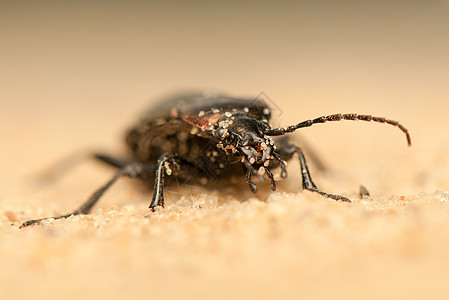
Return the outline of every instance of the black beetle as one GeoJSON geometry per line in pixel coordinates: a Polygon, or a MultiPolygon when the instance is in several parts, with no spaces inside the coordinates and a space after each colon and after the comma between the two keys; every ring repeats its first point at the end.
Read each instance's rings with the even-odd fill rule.
{"type": "MultiPolygon", "coordinates": [[[[321,117],[285,127],[270,128],[271,108],[262,100],[234,98],[222,94],[206,93],[182,95],[164,101],[159,105],[148,111],[138,123],[127,132],[126,141],[133,157],[132,161],[124,161],[107,155],[95,154],[96,158],[118,168],[114,176],[94,193],[88,200],[72,213],[56,217],[53,219],[65,218],[75,215],[88,213],[108,188],[119,178],[123,176],[145,180],[154,180],[153,198],[149,207],[153,212],[158,205],[164,207],[164,177],[174,175],[182,177],[193,174],[203,182],[211,178],[222,178],[237,173],[245,174],[250,190],[257,193],[257,187],[252,180],[252,176],[258,176],[262,181],[265,174],[270,179],[272,191],[276,190],[276,184],[272,170],[280,165],[282,178],[287,177],[286,162],[296,153],[299,157],[303,188],[335,200],[351,202],[343,196],[330,194],[319,190],[312,179],[302,150],[284,137],[273,140],[272,136],[281,136],[301,128],[329,121],[354,120],[371,121],[390,124],[399,127],[406,135],[408,145],[411,146],[411,139],[407,129],[396,121],[368,115],[348,114],[335,114],[321,117]]],[[[39,223],[45,218],[24,222],[20,228],[39,223]]]]}

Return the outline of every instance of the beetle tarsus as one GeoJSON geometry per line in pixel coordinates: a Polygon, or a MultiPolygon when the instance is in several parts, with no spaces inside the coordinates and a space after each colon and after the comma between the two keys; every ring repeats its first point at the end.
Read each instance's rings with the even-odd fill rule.
{"type": "Polygon", "coordinates": [[[53,220],[61,219],[70,217],[74,215],[77,215],[82,214],[84,213],[80,213],[72,212],[74,213],[59,216],[55,217],[42,218],[40,219],[29,220],[23,223],[19,226],[19,229],[30,226],[35,225],[41,224],[43,221],[50,220],[50,219],[53,220]]]}

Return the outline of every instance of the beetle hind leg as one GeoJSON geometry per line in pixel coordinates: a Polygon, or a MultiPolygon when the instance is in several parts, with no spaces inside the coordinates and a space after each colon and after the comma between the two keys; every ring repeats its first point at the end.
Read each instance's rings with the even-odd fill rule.
{"type": "Polygon", "coordinates": [[[96,159],[106,164],[120,169],[125,167],[130,163],[129,159],[128,161],[124,159],[117,158],[106,154],[100,153],[94,153],[93,156],[96,159]]]}
{"type": "Polygon", "coordinates": [[[310,174],[306,161],[303,151],[297,146],[290,144],[286,144],[278,149],[278,153],[286,159],[290,159],[295,153],[298,154],[299,158],[302,180],[303,189],[311,191],[319,194],[326,197],[339,201],[348,202],[352,202],[348,198],[338,195],[336,195],[324,192],[318,189],[317,185],[313,181],[310,174]]]}
{"type": "Polygon", "coordinates": [[[79,208],[68,214],[62,215],[56,217],[52,217],[39,219],[30,220],[23,223],[19,228],[20,229],[31,225],[38,224],[45,220],[52,219],[58,219],[67,218],[73,215],[88,214],[96,203],[97,203],[102,196],[118,179],[122,177],[139,178],[146,178],[149,176],[151,176],[154,170],[154,163],[144,163],[136,162],[134,163],[130,163],[124,166],[116,172],[114,176],[110,179],[102,186],[98,189],[89,197],[87,201],[82,204],[79,208]]]}

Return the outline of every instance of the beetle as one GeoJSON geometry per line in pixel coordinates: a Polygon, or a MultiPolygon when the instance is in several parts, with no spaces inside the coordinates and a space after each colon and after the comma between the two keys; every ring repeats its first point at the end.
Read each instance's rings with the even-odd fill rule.
{"type": "MultiPolygon", "coordinates": [[[[271,109],[263,100],[244,98],[235,98],[222,94],[205,92],[180,95],[165,100],[145,113],[138,123],[126,133],[126,143],[131,153],[132,160],[126,161],[107,155],[95,154],[94,157],[119,169],[114,176],[92,194],[90,198],[77,209],[71,213],[55,217],[54,219],[66,218],[70,216],[89,213],[104,193],[121,177],[138,178],[145,181],[154,181],[153,195],[149,208],[154,212],[158,206],[164,207],[164,185],[166,176],[188,177],[193,175],[203,183],[209,179],[225,178],[235,174],[243,174],[252,193],[258,190],[251,177],[256,176],[263,182],[265,176],[269,179],[271,189],[276,191],[276,181],[272,170],[280,167],[280,178],[287,178],[287,162],[296,154],[299,159],[303,189],[317,193],[325,197],[344,202],[351,202],[348,198],[321,191],[312,180],[302,148],[290,142],[285,134],[294,132],[298,129],[321,123],[345,120],[353,120],[372,121],[396,126],[405,133],[408,145],[412,145],[408,130],[398,122],[386,118],[355,114],[333,114],[308,120],[289,126],[272,128],[270,124],[271,109]]],[[[49,218],[30,220],[23,223],[20,228],[39,223],[49,218]]]]}

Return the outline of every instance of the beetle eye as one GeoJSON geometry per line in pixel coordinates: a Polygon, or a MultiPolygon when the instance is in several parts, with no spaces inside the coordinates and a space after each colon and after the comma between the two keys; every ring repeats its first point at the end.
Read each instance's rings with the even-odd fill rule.
{"type": "Polygon", "coordinates": [[[271,129],[271,127],[268,122],[264,121],[261,121],[260,124],[260,126],[259,126],[262,132],[264,132],[270,129],[271,129]]]}

